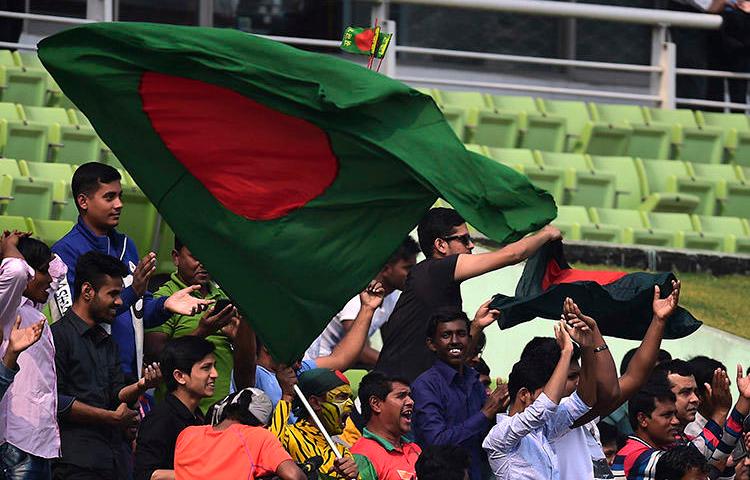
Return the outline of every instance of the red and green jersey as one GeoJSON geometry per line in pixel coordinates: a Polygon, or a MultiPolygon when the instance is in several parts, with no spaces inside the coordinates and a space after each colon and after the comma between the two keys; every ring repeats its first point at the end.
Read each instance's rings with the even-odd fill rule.
{"type": "Polygon", "coordinates": [[[416,480],[416,462],[421,452],[421,448],[415,443],[408,441],[404,436],[400,447],[395,446],[385,439],[364,428],[362,436],[351,449],[352,453],[365,457],[377,473],[377,478],[381,480],[416,480]]]}

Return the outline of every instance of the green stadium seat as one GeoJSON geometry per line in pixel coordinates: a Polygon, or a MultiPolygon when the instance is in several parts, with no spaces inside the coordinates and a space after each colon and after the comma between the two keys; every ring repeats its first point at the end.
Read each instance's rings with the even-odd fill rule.
{"type": "Polygon", "coordinates": [[[690,215],[682,213],[647,212],[649,223],[654,230],[671,231],[675,235],[674,247],[679,248],[698,249],[716,251],[723,251],[724,243],[723,235],[704,233],[696,229],[691,219],[690,215]]]}
{"type": "Polygon", "coordinates": [[[357,399],[359,384],[360,386],[361,381],[368,372],[368,370],[360,369],[349,369],[344,372],[344,374],[348,379],[353,393],[353,397],[357,399]]]}
{"type": "Polygon", "coordinates": [[[612,173],[595,170],[585,155],[576,153],[538,152],[538,163],[548,167],[556,167],[565,171],[565,195],[564,204],[576,205],[590,207],[601,207],[610,208],[614,206],[616,185],[615,177],[612,173]]]}
{"type": "Polygon", "coordinates": [[[42,179],[50,182],[53,186],[53,208],[51,218],[56,220],[77,221],[78,213],[72,193],[71,188],[71,182],[73,170],[70,165],[66,164],[45,163],[37,162],[27,162],[21,159],[18,163],[21,174],[36,179],[42,179]]]}
{"type": "Polygon", "coordinates": [[[67,109],[69,119],[71,123],[86,126],[92,127],[90,120],[79,110],[72,108],[67,109]]]}
{"type": "Polygon", "coordinates": [[[58,200],[53,197],[53,183],[47,180],[33,178],[23,175],[16,160],[3,158],[0,161],[0,212],[4,215],[20,216],[47,219],[51,218],[53,207],[53,201],[58,200]]]}
{"type": "Polygon", "coordinates": [[[666,159],[670,157],[672,128],[664,125],[650,125],[646,123],[640,106],[635,105],[615,104],[589,103],[589,107],[592,119],[596,122],[629,127],[633,130],[625,153],[630,156],[635,157],[666,159]]]}
{"type": "Polygon", "coordinates": [[[32,124],[45,125],[48,130],[48,136],[51,144],[55,145],[52,150],[52,160],[58,163],[79,164],[100,160],[102,145],[96,133],[92,127],[74,123],[65,109],[57,107],[24,107],[23,111],[26,119],[32,124]]]}
{"type": "Polygon", "coordinates": [[[693,215],[692,219],[695,229],[709,234],[724,235],[724,242],[723,251],[727,253],[735,253],[750,254],[750,227],[747,220],[735,217],[726,217],[704,216],[693,215]]]}
{"type": "Polygon", "coordinates": [[[0,232],[7,231],[11,231],[15,230],[24,232],[31,231],[32,229],[27,220],[27,218],[20,216],[0,215],[0,232]]]}
{"type": "Polygon", "coordinates": [[[519,127],[520,123],[520,114],[502,113],[489,110],[479,110],[476,114],[476,122],[474,127],[470,126],[467,130],[467,140],[473,143],[499,148],[513,148],[517,146],[520,131],[519,127]]]}
{"type": "Polygon", "coordinates": [[[673,130],[673,142],[676,146],[674,158],[682,160],[700,163],[710,163],[717,164],[723,162],[724,132],[721,128],[710,126],[699,126],[691,109],[676,109],[672,110],[644,107],[643,111],[648,123],[658,125],[670,125],[673,130]]]}
{"type": "Polygon", "coordinates": [[[59,86],[52,76],[48,73],[46,69],[35,52],[16,51],[12,53],[16,59],[16,63],[24,67],[45,71],[47,74],[47,94],[45,102],[45,105],[50,106],[58,106],[63,96],[59,86]]]}
{"type": "Polygon", "coordinates": [[[487,148],[489,157],[514,169],[527,176],[534,185],[549,192],[558,204],[562,204],[564,196],[565,182],[565,171],[559,168],[542,166],[538,162],[532,150],[520,149],[487,148]]]}
{"type": "Polygon", "coordinates": [[[591,208],[590,211],[592,221],[597,224],[615,226],[622,228],[622,243],[627,244],[635,244],[665,247],[673,247],[675,238],[673,232],[651,228],[645,213],[637,210],[598,208],[591,208]]]}
{"type": "Polygon", "coordinates": [[[0,134],[3,144],[2,156],[10,158],[17,158],[32,161],[43,162],[47,161],[49,148],[47,132],[47,128],[39,125],[31,125],[25,119],[19,105],[12,103],[0,102],[0,134]]]}
{"type": "Polygon", "coordinates": [[[489,95],[489,99],[496,112],[517,115],[519,119],[519,147],[547,151],[559,152],[564,150],[566,139],[566,120],[562,117],[547,114],[538,110],[536,102],[532,97],[524,96],[489,95]]]}
{"type": "Polygon", "coordinates": [[[739,113],[724,113],[695,111],[697,123],[704,127],[716,127],[724,129],[726,132],[724,147],[728,150],[729,159],[741,165],[750,166],[750,122],[747,115],[739,113]]]}
{"type": "Polygon", "coordinates": [[[538,98],[537,103],[539,111],[552,115],[566,118],[567,134],[565,150],[568,151],[583,152],[585,147],[581,142],[581,138],[587,127],[591,124],[588,112],[584,103],[577,101],[554,100],[538,98]]]}
{"type": "Polygon", "coordinates": [[[716,186],[716,197],[718,201],[719,209],[719,214],[723,216],[729,216],[746,217],[750,216],[750,183],[743,177],[742,170],[738,166],[725,164],[707,164],[693,163],[688,165],[695,177],[714,182],[716,186]]]}
{"type": "Polygon", "coordinates": [[[564,237],[568,240],[579,240],[609,242],[621,242],[622,234],[622,228],[614,225],[602,225],[593,223],[586,208],[582,206],[576,206],[558,205],[558,215],[552,223],[563,232],[564,237]]]}
{"type": "Polygon", "coordinates": [[[615,208],[636,209],[640,208],[643,199],[640,181],[640,177],[633,158],[629,157],[615,156],[595,156],[591,155],[589,159],[596,170],[613,174],[615,178],[615,208]]]}
{"type": "Polygon", "coordinates": [[[2,93],[1,98],[3,102],[7,102],[20,103],[26,105],[30,105],[41,106],[45,104],[47,93],[47,80],[49,76],[45,70],[36,68],[29,68],[21,65],[9,50],[0,50],[0,84],[2,93]]]}
{"type": "Polygon", "coordinates": [[[488,152],[486,147],[482,145],[474,144],[464,144],[465,148],[470,151],[477,153],[484,156],[488,156],[488,152]]]}
{"type": "Polygon", "coordinates": [[[29,219],[34,235],[48,245],[51,246],[70,231],[75,224],[73,221],[61,220],[29,219]]]}
{"type": "Polygon", "coordinates": [[[637,167],[642,173],[642,185],[647,186],[648,192],[642,209],[649,211],[689,213],[695,213],[707,215],[713,215],[716,208],[716,191],[715,182],[694,177],[686,162],[670,160],[636,160],[637,167]]]}

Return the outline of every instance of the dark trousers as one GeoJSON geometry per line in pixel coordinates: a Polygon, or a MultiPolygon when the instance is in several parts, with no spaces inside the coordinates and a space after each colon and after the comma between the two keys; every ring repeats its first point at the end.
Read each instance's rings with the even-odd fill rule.
{"type": "Polygon", "coordinates": [[[114,470],[93,469],[62,463],[56,463],[53,467],[53,480],[111,480],[119,478],[117,474],[114,470]]]}

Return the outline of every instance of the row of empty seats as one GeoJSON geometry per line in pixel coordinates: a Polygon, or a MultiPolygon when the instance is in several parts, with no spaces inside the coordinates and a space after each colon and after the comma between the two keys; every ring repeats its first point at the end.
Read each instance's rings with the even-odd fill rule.
{"type": "Polygon", "coordinates": [[[473,92],[421,89],[423,93],[431,95],[459,137],[466,143],[499,148],[524,148],[555,152],[587,153],[593,155],[622,156],[662,159],[675,159],[708,164],[735,163],[750,167],[750,122],[745,114],[713,113],[680,109],[671,110],[624,104],[612,104],[488,94],[473,92]]]}
{"type": "Polygon", "coordinates": [[[4,50],[0,50],[0,101],[5,102],[18,103],[29,106],[72,106],[68,99],[63,95],[59,86],[46,70],[35,52],[28,52],[4,50]]]}

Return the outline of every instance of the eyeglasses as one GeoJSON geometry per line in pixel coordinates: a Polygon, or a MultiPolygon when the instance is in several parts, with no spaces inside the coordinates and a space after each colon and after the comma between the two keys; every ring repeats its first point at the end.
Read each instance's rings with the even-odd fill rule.
{"type": "Polygon", "coordinates": [[[447,242],[454,241],[452,240],[457,240],[461,242],[464,246],[468,247],[472,242],[472,239],[469,233],[461,235],[456,235],[445,237],[443,237],[443,240],[447,242]]]}

